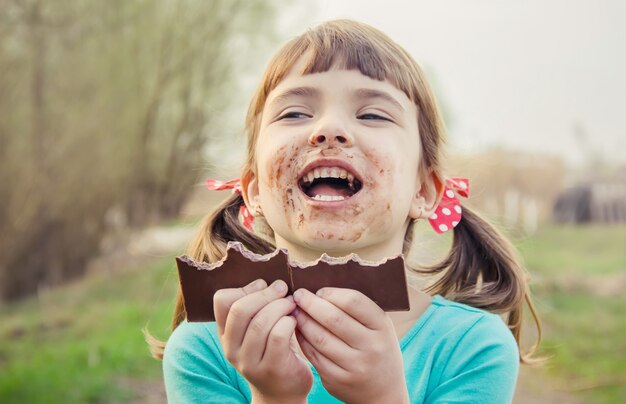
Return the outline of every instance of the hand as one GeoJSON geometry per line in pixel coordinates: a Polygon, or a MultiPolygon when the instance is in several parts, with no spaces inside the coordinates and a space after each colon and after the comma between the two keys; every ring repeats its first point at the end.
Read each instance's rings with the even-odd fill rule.
{"type": "Polygon", "coordinates": [[[249,382],[254,402],[273,402],[280,403],[303,402],[312,386],[313,377],[310,368],[304,359],[296,354],[294,333],[297,321],[289,315],[296,307],[291,297],[285,298],[288,286],[282,281],[276,281],[269,288],[264,280],[258,280],[242,288],[219,290],[214,296],[214,308],[219,337],[227,359],[249,382]]]}
{"type": "Polygon", "coordinates": [[[329,288],[320,289],[316,295],[304,289],[295,292],[294,299],[298,307],[294,313],[297,320],[296,336],[303,352],[318,372],[325,387],[332,395],[344,402],[387,402],[400,403],[409,401],[406,385],[401,352],[392,321],[378,305],[355,289],[329,288]]]}

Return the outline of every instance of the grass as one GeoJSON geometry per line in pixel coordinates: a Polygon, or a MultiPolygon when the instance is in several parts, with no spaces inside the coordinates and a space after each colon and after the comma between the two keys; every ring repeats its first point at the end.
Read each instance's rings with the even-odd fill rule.
{"type": "Polygon", "coordinates": [[[626,226],[587,226],[583,227],[565,226],[549,226],[544,228],[536,235],[518,241],[517,245],[521,252],[526,264],[532,272],[547,277],[557,277],[565,274],[570,275],[596,276],[613,274],[626,271],[626,226]]]}
{"type": "Polygon", "coordinates": [[[624,316],[626,305],[626,294],[622,291],[611,294],[605,293],[606,283],[623,282],[626,269],[626,226],[592,226],[578,227],[564,226],[560,227],[546,227],[532,237],[520,240],[516,243],[533,278],[538,280],[533,283],[535,300],[544,328],[544,337],[539,355],[549,358],[543,370],[550,376],[549,381],[557,390],[564,391],[590,402],[599,403],[626,402],[626,320],[624,316]]]}
{"type": "Polygon", "coordinates": [[[148,380],[159,380],[161,372],[160,363],[150,357],[141,329],[149,322],[150,331],[160,338],[167,337],[176,283],[173,261],[168,259],[143,268],[110,274],[99,274],[44,294],[38,298],[0,308],[0,403],[52,403],[61,402],[84,403],[106,402],[110,403],[127,402],[134,397],[133,384],[148,380]]]}
{"type": "Polygon", "coordinates": [[[556,291],[547,296],[540,296],[542,307],[542,319],[546,327],[546,335],[541,353],[550,357],[545,370],[556,382],[558,389],[580,396],[591,402],[598,403],[609,403],[626,402],[626,339],[626,322],[623,316],[623,312],[626,305],[626,295],[611,297],[599,297],[587,294],[556,291]]]}
{"type": "MultiPolygon", "coordinates": [[[[81,280],[15,304],[0,306],[0,403],[110,403],[127,402],[137,398],[137,385],[159,386],[161,378],[161,364],[150,357],[141,330],[147,323],[155,337],[166,338],[169,333],[169,325],[177,279],[173,258],[166,258],[135,268],[91,275],[81,280]]],[[[593,285],[584,289],[561,287],[542,287],[542,284],[560,285],[560,278],[578,276],[588,281],[615,276],[626,271],[626,227],[547,227],[535,235],[517,241],[527,266],[537,281],[534,288],[537,305],[543,322],[545,334],[540,354],[552,357],[546,366],[538,371],[546,374],[546,383],[595,403],[626,402],[626,323],[623,312],[626,307],[626,294],[611,295],[595,294],[593,285]]]]}

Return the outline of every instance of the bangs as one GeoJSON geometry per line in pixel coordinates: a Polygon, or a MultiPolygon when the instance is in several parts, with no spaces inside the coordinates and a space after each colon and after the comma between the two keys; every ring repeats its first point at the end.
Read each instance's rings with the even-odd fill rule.
{"type": "Polygon", "coordinates": [[[420,75],[415,68],[416,64],[408,54],[383,33],[372,27],[352,21],[337,20],[310,30],[287,44],[269,65],[274,66],[266,80],[265,95],[269,94],[303,57],[307,58],[299,74],[304,75],[326,72],[333,69],[357,70],[362,74],[370,78],[380,81],[386,80],[408,96],[414,103],[418,103],[418,91],[414,84],[420,81],[420,75]]]}
{"type": "Polygon", "coordinates": [[[311,54],[301,74],[305,75],[309,74],[326,72],[332,68],[336,68],[348,70],[358,70],[364,75],[376,80],[383,81],[389,76],[389,72],[386,71],[385,66],[391,64],[382,62],[385,58],[369,43],[361,41],[352,41],[355,43],[347,43],[339,38],[334,38],[328,42],[314,43],[306,50],[311,54]]]}

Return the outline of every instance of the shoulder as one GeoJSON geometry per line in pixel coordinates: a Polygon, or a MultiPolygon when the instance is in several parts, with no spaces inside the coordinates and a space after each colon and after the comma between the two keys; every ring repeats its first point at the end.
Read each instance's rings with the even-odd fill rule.
{"type": "Polygon", "coordinates": [[[247,386],[242,380],[236,371],[226,360],[217,336],[217,331],[215,323],[191,323],[183,320],[171,335],[166,344],[163,359],[163,375],[168,398],[168,402],[188,402],[191,397],[206,402],[245,402],[249,393],[247,386]]]}
{"type": "Polygon", "coordinates": [[[431,342],[431,374],[434,390],[430,390],[429,399],[437,398],[443,401],[451,397],[463,397],[470,402],[511,402],[519,369],[519,353],[517,343],[508,327],[498,315],[460,303],[450,301],[437,295],[433,299],[429,317],[421,332],[423,343],[431,342]]]}
{"type": "Polygon", "coordinates": [[[432,305],[434,309],[429,323],[432,330],[439,334],[445,342],[449,350],[456,351],[456,358],[469,357],[473,354],[479,354],[483,357],[493,351],[500,357],[515,364],[519,361],[519,353],[517,343],[511,332],[500,316],[474,307],[448,300],[440,296],[434,296],[432,305]],[[461,347],[463,352],[458,352],[461,347]]]}
{"type": "Polygon", "coordinates": [[[191,323],[183,320],[173,332],[167,341],[163,357],[163,368],[165,377],[175,373],[184,372],[203,373],[208,365],[215,370],[221,369],[227,370],[226,364],[221,363],[223,356],[221,352],[221,347],[217,339],[215,327],[215,323],[191,323]]]}
{"type": "Polygon", "coordinates": [[[176,360],[182,356],[189,355],[196,353],[201,353],[205,355],[208,353],[217,353],[219,346],[216,341],[216,334],[215,323],[191,323],[183,320],[173,332],[167,341],[164,353],[164,361],[176,360]]]}

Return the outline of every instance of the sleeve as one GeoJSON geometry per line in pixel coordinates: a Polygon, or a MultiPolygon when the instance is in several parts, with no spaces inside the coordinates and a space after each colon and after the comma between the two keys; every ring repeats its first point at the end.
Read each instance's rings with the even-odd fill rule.
{"type": "Polygon", "coordinates": [[[460,339],[452,351],[442,374],[441,382],[426,398],[425,403],[508,403],[512,402],[519,369],[519,353],[517,344],[512,334],[502,320],[497,315],[489,314],[482,317],[472,325],[460,339]]]}
{"type": "Polygon", "coordinates": [[[227,364],[220,347],[206,324],[202,323],[191,323],[183,322],[174,331],[167,342],[163,359],[163,373],[168,403],[174,404],[181,403],[233,403],[249,403],[249,399],[239,387],[235,370],[227,364]]]}

